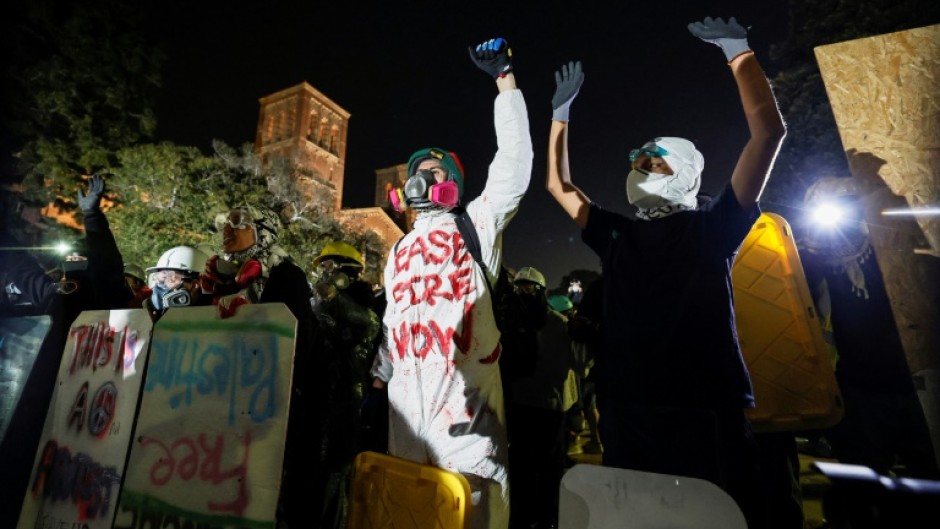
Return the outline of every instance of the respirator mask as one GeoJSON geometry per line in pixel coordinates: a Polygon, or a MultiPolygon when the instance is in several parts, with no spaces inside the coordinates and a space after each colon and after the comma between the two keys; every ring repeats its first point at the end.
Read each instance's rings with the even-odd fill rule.
{"type": "Polygon", "coordinates": [[[192,304],[192,295],[186,288],[185,282],[188,278],[186,274],[177,270],[159,270],[151,274],[150,280],[152,291],[151,300],[155,308],[162,310],[166,308],[188,306],[192,304]]]}
{"type": "Polygon", "coordinates": [[[448,208],[453,208],[459,204],[459,188],[455,181],[449,180],[442,182],[437,182],[433,172],[427,169],[421,169],[409,178],[401,189],[392,189],[389,193],[390,202],[396,211],[402,212],[408,207],[420,209],[434,206],[448,208]]]}
{"type": "Polygon", "coordinates": [[[321,262],[317,267],[317,284],[331,284],[341,291],[347,288],[351,282],[351,277],[342,269],[347,265],[340,264],[330,258],[321,262]]]}

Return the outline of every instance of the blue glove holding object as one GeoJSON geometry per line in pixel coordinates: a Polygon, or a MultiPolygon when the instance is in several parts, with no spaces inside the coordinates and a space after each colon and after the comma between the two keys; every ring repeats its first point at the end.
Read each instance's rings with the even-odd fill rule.
{"type": "Polygon", "coordinates": [[[470,47],[468,49],[470,53],[471,60],[482,70],[491,75],[495,79],[505,76],[513,70],[511,59],[512,53],[507,41],[502,38],[495,38],[484,42],[478,45],[474,48],[470,47]]]}

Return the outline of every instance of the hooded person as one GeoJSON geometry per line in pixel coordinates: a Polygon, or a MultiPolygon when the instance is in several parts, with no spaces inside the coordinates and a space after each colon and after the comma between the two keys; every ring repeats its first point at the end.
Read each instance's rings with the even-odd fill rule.
{"type": "Polygon", "coordinates": [[[697,206],[697,197],[701,184],[701,176],[704,166],[704,158],[691,141],[676,137],[658,137],[646,143],[640,148],[631,151],[629,157],[631,162],[636,162],[642,155],[652,159],[661,158],[671,170],[670,175],[659,172],[665,166],[635,166],[630,172],[626,181],[626,190],[628,202],[638,208],[637,217],[643,219],[661,218],[682,211],[694,210],[697,206]]]}
{"type": "Polygon", "coordinates": [[[267,207],[245,204],[233,208],[226,214],[216,215],[215,226],[222,234],[222,254],[210,256],[200,280],[203,292],[214,296],[214,303],[220,306],[220,310],[226,315],[242,304],[260,302],[273,269],[284,263],[287,269],[293,264],[286,253],[277,243],[281,223],[277,213],[267,207]]]}
{"type": "Polygon", "coordinates": [[[745,409],[755,407],[754,391],[737,337],[731,271],[737,251],[761,212],[757,204],[787,130],[770,86],[747,40],[747,30],[734,19],[708,18],[687,25],[692,36],[719,47],[734,78],[750,135],[720,196],[700,206],[697,199],[705,159],[690,141],[677,137],[659,136],[630,152],[630,165],[626,183],[627,199],[637,210],[635,219],[601,206],[573,184],[568,152],[569,108],[583,86],[584,74],[580,62],[571,61],[556,72],[546,188],[582,231],[582,239],[601,259],[604,326],[595,366],[600,436],[604,446],[602,465],[705,479],[723,488],[740,506],[750,527],[764,527],[769,518],[764,507],[758,448],[745,409]]]}
{"type": "Polygon", "coordinates": [[[408,160],[408,180],[401,190],[392,190],[390,200],[395,207],[407,206],[417,210],[413,229],[400,240],[389,255],[384,274],[387,304],[383,321],[385,341],[372,374],[388,384],[389,414],[389,453],[394,456],[462,473],[471,485],[470,528],[507,528],[509,521],[509,498],[506,427],[498,361],[501,350],[489,285],[497,282],[494,274],[501,269],[502,233],[517,211],[530,179],[533,155],[526,106],[522,93],[516,86],[507,41],[497,37],[470,49],[471,60],[495,80],[499,93],[493,106],[497,148],[481,196],[465,203],[465,211],[477,235],[484,270],[469,251],[457,224],[464,191],[464,172],[456,156],[449,150],[434,147],[418,150],[408,160]]]}

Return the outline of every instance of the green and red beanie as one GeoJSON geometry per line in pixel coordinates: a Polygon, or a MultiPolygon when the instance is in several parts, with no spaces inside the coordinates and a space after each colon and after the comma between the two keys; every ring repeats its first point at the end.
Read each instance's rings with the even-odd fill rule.
{"type": "Polygon", "coordinates": [[[459,196],[462,197],[464,190],[463,166],[456,153],[437,148],[427,148],[415,152],[410,158],[408,162],[408,177],[414,175],[419,164],[424,161],[430,159],[436,159],[440,161],[445,169],[448,173],[448,180],[456,182],[458,188],[459,196]]]}

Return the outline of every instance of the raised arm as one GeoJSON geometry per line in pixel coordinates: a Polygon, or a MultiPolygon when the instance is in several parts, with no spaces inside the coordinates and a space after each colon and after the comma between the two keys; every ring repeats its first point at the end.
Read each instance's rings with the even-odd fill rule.
{"type": "Polygon", "coordinates": [[[737,84],[750,133],[750,137],[740,155],[731,178],[732,188],[740,205],[746,210],[750,210],[758,201],[771,171],[776,157],[786,133],[786,129],[768,81],[746,39],[746,31],[732,16],[726,24],[721,18],[712,19],[707,16],[703,21],[689,24],[689,30],[696,37],[719,46],[724,52],[737,84]]]}
{"type": "Polygon", "coordinates": [[[572,184],[568,156],[568,133],[570,104],[578,94],[584,78],[580,62],[571,62],[555,73],[556,83],[556,91],[552,101],[553,107],[553,119],[550,131],[548,155],[548,167],[546,181],[546,188],[573,220],[583,229],[587,224],[590,200],[579,188],[572,184]]]}

